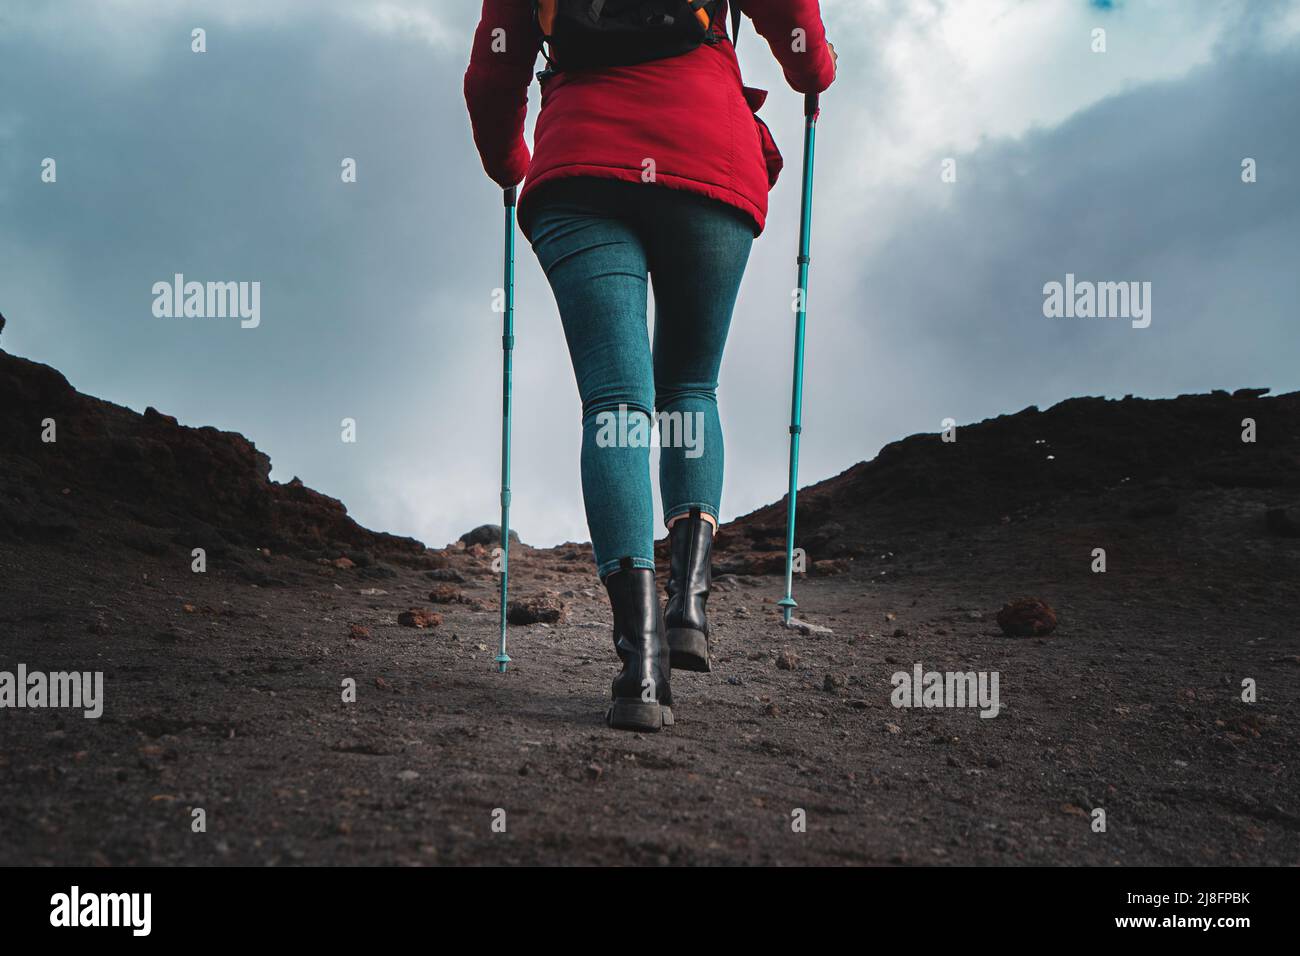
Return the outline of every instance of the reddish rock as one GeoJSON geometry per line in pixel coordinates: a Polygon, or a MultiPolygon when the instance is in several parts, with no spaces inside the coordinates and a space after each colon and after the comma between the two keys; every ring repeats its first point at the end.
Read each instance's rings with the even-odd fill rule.
{"type": "Polygon", "coordinates": [[[557,598],[547,595],[535,595],[509,602],[507,610],[507,619],[510,624],[527,625],[537,623],[562,623],[566,618],[565,604],[557,598]]]}
{"type": "Polygon", "coordinates": [[[341,570],[349,570],[355,568],[356,566],[352,560],[345,556],[340,556],[332,561],[331,563],[334,568],[341,570]]]}
{"type": "Polygon", "coordinates": [[[349,635],[352,639],[369,640],[371,635],[369,629],[361,625],[352,624],[349,629],[349,635]]]}
{"type": "Polygon", "coordinates": [[[1055,611],[1042,600],[1033,598],[1019,598],[1005,605],[997,614],[997,622],[1006,635],[1016,637],[1044,636],[1053,632],[1057,625],[1057,616],[1055,611]]]}
{"type": "Polygon", "coordinates": [[[442,604],[457,603],[463,601],[463,595],[460,589],[451,584],[441,584],[435,586],[429,593],[428,597],[431,602],[437,604],[442,604]]]}
{"type": "Polygon", "coordinates": [[[793,670],[797,668],[800,660],[799,656],[794,652],[787,648],[781,650],[777,656],[775,664],[778,669],[787,670],[793,670]]]}
{"type": "Polygon", "coordinates": [[[419,628],[430,628],[440,626],[443,622],[442,616],[435,612],[417,608],[412,608],[399,614],[398,623],[403,626],[419,628]]]}

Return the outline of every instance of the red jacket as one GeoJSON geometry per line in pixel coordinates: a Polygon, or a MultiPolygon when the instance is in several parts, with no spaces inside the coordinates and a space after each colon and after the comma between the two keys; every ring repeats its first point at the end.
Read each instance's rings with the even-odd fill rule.
{"type": "MultiPolygon", "coordinates": [[[[476,143],[487,174],[503,188],[527,179],[519,199],[519,221],[527,234],[528,197],[541,183],[566,177],[593,176],[641,182],[651,159],[657,183],[706,195],[740,208],[754,219],[756,234],[763,229],[768,193],[781,161],[764,125],[753,115],[766,93],[744,88],[734,48],[728,41],[702,46],[682,56],[588,73],[558,73],[545,81],[531,159],[523,136],[528,88],[533,79],[541,34],[533,19],[533,0],[485,0],[463,85],[476,143]]],[[[817,0],[743,0],[743,9],[779,61],[789,84],[800,93],[821,93],[835,76],[817,0]],[[800,52],[795,50],[798,29],[805,31],[800,52]]],[[[726,10],[715,16],[714,31],[725,31],[726,10]]]]}

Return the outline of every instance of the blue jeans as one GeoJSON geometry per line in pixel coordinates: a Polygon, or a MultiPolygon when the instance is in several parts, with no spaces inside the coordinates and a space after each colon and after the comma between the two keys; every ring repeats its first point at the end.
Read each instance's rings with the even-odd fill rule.
{"type": "Polygon", "coordinates": [[[657,185],[592,178],[577,178],[548,184],[534,195],[527,226],[529,239],[554,292],[582,403],[581,476],[585,509],[599,576],[604,577],[628,557],[634,566],[653,569],[653,505],[649,466],[650,443],[657,437],[660,450],[660,484],[665,522],[694,508],[718,518],[723,476],[723,443],[716,398],[718,372],[736,298],[753,240],[753,223],[743,212],[706,197],[657,185]],[[653,286],[656,306],[653,348],[647,330],[647,273],[653,286]]]}

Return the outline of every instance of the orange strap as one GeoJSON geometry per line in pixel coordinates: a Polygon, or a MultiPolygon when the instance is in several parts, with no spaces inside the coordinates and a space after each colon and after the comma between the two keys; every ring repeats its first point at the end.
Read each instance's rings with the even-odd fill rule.
{"type": "MultiPolygon", "coordinates": [[[[557,0],[538,0],[538,22],[543,34],[551,37],[557,10],[557,0]]],[[[702,7],[694,11],[696,18],[707,32],[711,26],[711,20],[708,12],[702,7]]]]}

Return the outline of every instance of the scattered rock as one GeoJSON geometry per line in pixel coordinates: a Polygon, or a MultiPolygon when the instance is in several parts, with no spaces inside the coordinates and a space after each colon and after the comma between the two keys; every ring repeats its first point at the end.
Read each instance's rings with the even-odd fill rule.
{"type": "Polygon", "coordinates": [[[441,584],[434,587],[429,593],[428,597],[431,602],[437,604],[442,604],[457,603],[463,601],[463,594],[459,588],[451,584],[441,584]]]}
{"type": "Polygon", "coordinates": [[[794,652],[787,648],[783,648],[777,655],[775,663],[778,669],[787,670],[793,670],[797,668],[800,660],[799,656],[794,652]]]}
{"type": "Polygon", "coordinates": [[[398,619],[399,625],[418,628],[428,628],[440,626],[443,622],[441,614],[423,609],[413,608],[399,614],[398,619]]]}
{"type": "Polygon", "coordinates": [[[419,778],[420,774],[413,770],[402,770],[396,775],[396,779],[403,782],[410,782],[419,778]]]}
{"type": "Polygon", "coordinates": [[[804,621],[797,618],[791,617],[790,621],[785,626],[806,636],[813,636],[822,637],[833,636],[834,632],[831,628],[804,621]]]}
{"type": "Polygon", "coordinates": [[[331,565],[335,568],[341,570],[349,570],[356,567],[356,563],[344,555],[332,560],[331,565]]]}
{"type": "Polygon", "coordinates": [[[829,673],[825,675],[823,683],[823,690],[830,693],[834,693],[846,686],[846,680],[843,675],[833,673],[829,673]]]}
{"type": "Polygon", "coordinates": [[[349,637],[353,639],[364,640],[369,640],[371,636],[369,629],[364,626],[356,624],[351,624],[349,630],[349,637]]]}
{"type": "MultiPolygon", "coordinates": [[[[466,546],[480,545],[485,546],[499,546],[501,538],[501,528],[499,524],[483,524],[461,535],[458,540],[466,546]]],[[[509,534],[509,542],[517,544],[521,542],[515,530],[511,530],[509,534]]]]}
{"type": "Polygon", "coordinates": [[[997,614],[997,622],[1006,635],[1016,637],[1029,637],[1046,635],[1053,632],[1058,623],[1056,612],[1042,600],[1033,598],[1019,598],[1005,605],[997,614]]]}
{"type": "Polygon", "coordinates": [[[509,602],[507,610],[507,619],[509,623],[519,625],[530,625],[536,623],[563,623],[566,617],[565,606],[558,598],[547,595],[534,595],[509,602]]]}

